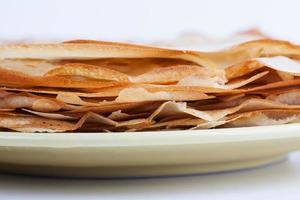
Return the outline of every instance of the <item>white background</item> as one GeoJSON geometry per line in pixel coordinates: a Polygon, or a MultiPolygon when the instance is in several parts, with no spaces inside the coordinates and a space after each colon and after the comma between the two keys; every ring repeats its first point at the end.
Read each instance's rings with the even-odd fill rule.
{"type": "Polygon", "coordinates": [[[252,27],[257,27],[273,36],[300,41],[300,28],[299,24],[300,14],[299,8],[300,4],[299,0],[250,0],[246,1],[236,0],[153,0],[149,1],[141,0],[110,0],[104,1],[98,0],[28,0],[24,1],[16,0],[0,0],[0,6],[1,10],[0,15],[0,25],[1,23],[0,39],[4,40],[13,39],[17,40],[24,39],[62,39],[79,38],[102,39],[115,39],[119,40],[136,39],[170,38],[187,31],[198,31],[213,36],[223,36],[252,27]]]}
{"type": "MultiPolygon", "coordinates": [[[[251,0],[247,1],[235,0],[224,1],[220,0],[184,0],[180,1],[170,0],[153,0],[149,1],[135,0],[111,0],[107,1],[85,0],[80,1],[70,0],[51,0],[47,1],[29,0],[25,1],[17,0],[0,0],[0,40],[5,41],[74,39],[75,38],[119,40],[152,40],[173,38],[184,32],[197,31],[215,37],[222,37],[248,28],[257,27],[271,36],[300,42],[300,1],[294,0],[275,1],[251,0]]],[[[116,199],[205,199],[300,199],[300,153],[295,153],[290,160],[267,167],[230,173],[209,175],[151,179],[111,180],[68,180],[46,179],[0,175],[0,199],[39,199],[61,197],[72,199],[116,199]]]]}

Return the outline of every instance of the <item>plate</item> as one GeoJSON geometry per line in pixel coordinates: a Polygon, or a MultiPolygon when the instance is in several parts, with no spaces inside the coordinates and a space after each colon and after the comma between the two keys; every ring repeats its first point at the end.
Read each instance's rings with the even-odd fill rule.
{"type": "Polygon", "coordinates": [[[289,124],[285,125],[279,125],[255,127],[202,130],[169,131],[124,133],[26,133],[0,132],[0,170],[4,172],[22,174],[62,177],[89,177],[96,178],[162,176],[216,172],[241,169],[267,164],[282,159],[290,152],[300,149],[300,124],[289,124]]]}

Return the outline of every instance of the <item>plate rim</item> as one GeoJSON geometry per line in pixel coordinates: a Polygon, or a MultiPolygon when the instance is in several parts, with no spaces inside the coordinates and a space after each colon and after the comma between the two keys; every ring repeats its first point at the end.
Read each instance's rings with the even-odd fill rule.
{"type": "Polygon", "coordinates": [[[134,133],[125,132],[107,133],[30,133],[8,132],[0,132],[0,147],[36,147],[59,148],[92,147],[116,147],[149,146],[155,146],[202,144],[212,144],[230,142],[243,142],[269,140],[285,140],[296,139],[300,141],[300,123],[298,124],[289,124],[249,127],[227,128],[200,130],[189,130],[167,131],[132,132],[134,133]]]}

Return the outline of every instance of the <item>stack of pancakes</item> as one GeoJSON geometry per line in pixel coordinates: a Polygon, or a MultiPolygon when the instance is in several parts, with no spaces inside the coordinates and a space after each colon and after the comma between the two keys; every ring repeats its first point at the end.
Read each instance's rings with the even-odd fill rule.
{"type": "Polygon", "coordinates": [[[0,46],[0,127],[4,130],[11,130],[23,132],[104,132],[197,129],[267,125],[276,124],[297,123],[300,119],[300,46],[283,41],[267,39],[249,41],[223,50],[209,52],[161,48],[120,43],[80,40],[49,44],[13,44],[0,46]]]}

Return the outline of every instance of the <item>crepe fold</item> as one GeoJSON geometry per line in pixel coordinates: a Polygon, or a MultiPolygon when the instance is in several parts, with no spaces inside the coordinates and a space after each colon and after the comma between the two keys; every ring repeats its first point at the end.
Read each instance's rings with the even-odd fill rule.
{"type": "Polygon", "coordinates": [[[203,129],[223,127],[241,127],[293,123],[300,122],[300,46],[284,41],[263,39],[250,41],[218,51],[195,51],[163,48],[122,43],[82,40],[74,40],[61,43],[45,44],[24,44],[4,45],[0,46],[0,129],[24,132],[108,132],[123,131],[127,132],[157,130],[203,129]]]}

